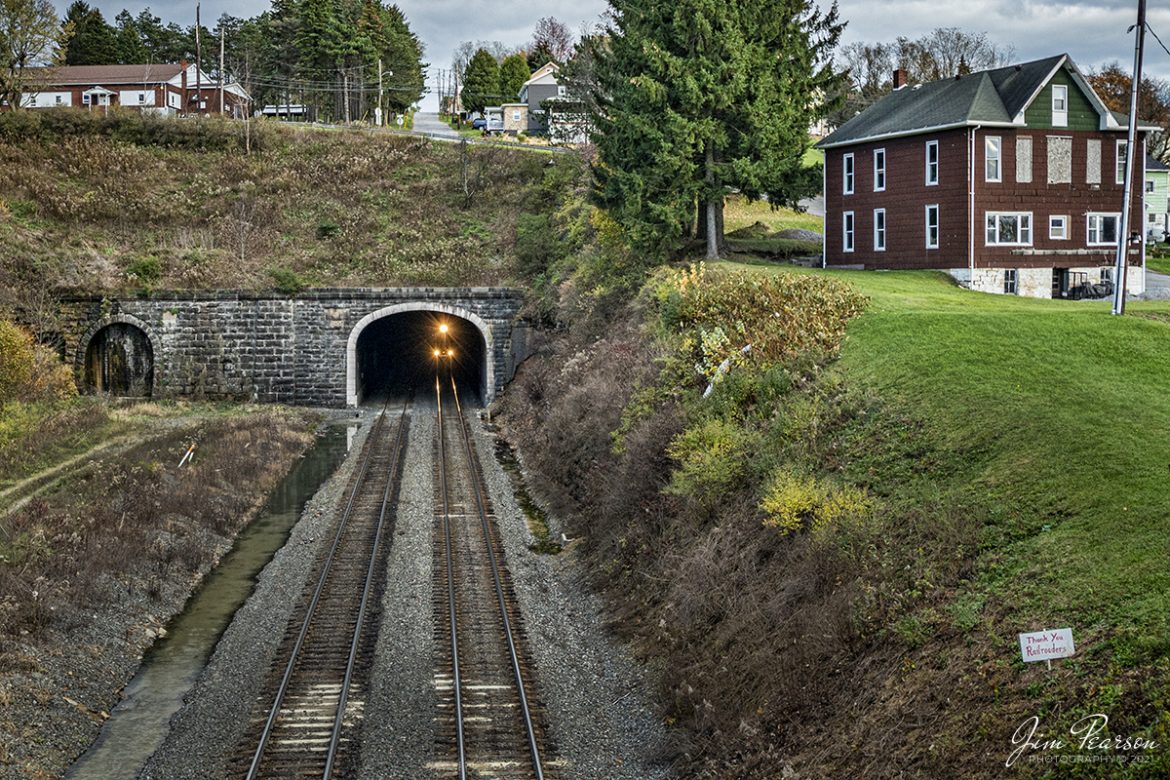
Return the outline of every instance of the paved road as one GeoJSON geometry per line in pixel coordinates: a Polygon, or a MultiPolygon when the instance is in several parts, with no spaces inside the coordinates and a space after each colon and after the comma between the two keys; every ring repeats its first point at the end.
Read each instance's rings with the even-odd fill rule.
{"type": "Polygon", "coordinates": [[[436,138],[458,140],[461,136],[440,120],[437,113],[419,112],[414,115],[413,128],[415,132],[423,133],[436,138]]]}
{"type": "Polygon", "coordinates": [[[1145,278],[1146,286],[1145,298],[1170,299],[1170,276],[1147,270],[1145,278]]]}

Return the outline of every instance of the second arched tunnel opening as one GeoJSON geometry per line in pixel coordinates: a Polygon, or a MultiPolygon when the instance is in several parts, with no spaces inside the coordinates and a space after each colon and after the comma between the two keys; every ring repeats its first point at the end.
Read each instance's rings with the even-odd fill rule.
{"type": "Polygon", "coordinates": [[[473,323],[457,316],[429,311],[412,311],[388,315],[370,323],[358,336],[355,356],[357,364],[356,388],[358,404],[377,403],[391,398],[404,397],[414,392],[433,393],[436,371],[445,379],[453,375],[466,400],[481,403],[486,385],[486,343],[483,335],[473,323]]]}

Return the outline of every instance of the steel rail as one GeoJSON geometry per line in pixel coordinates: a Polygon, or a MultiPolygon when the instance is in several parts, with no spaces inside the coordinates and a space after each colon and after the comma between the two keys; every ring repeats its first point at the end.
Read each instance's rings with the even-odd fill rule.
{"type": "Polygon", "coordinates": [[[300,654],[309,631],[315,611],[325,588],[336,554],[349,522],[358,493],[368,471],[374,448],[384,425],[387,401],[367,439],[370,443],[370,448],[364,456],[337,530],[316,586],[306,614],[286,667],[246,776],[246,780],[255,780],[268,742],[277,720],[300,654]]]}
{"type": "Polygon", "coordinates": [[[470,478],[474,491],[477,510],[490,564],[498,605],[509,652],[511,664],[519,697],[528,744],[537,780],[543,780],[544,776],[533,723],[526,693],[510,619],[508,615],[500,571],[493,548],[483,491],[482,481],[479,477],[469,431],[463,414],[455,378],[450,379],[469,469],[470,478]]]}
{"type": "Polygon", "coordinates": [[[392,451],[391,461],[388,465],[387,483],[383,495],[366,575],[350,648],[345,674],[343,679],[323,776],[324,780],[331,778],[343,726],[344,717],[362,635],[368,602],[375,581],[378,552],[381,547],[387,507],[399,483],[394,477],[398,470],[407,426],[407,413],[410,403],[408,399],[403,405],[392,451]]]}
{"type": "Polygon", "coordinates": [[[458,759],[458,780],[467,780],[467,768],[462,705],[461,679],[457,632],[456,595],[453,570],[454,565],[449,508],[445,437],[443,419],[442,390],[440,378],[436,373],[435,385],[437,408],[439,451],[438,463],[441,486],[446,572],[448,599],[448,615],[451,633],[451,649],[453,674],[452,678],[458,759]]]}

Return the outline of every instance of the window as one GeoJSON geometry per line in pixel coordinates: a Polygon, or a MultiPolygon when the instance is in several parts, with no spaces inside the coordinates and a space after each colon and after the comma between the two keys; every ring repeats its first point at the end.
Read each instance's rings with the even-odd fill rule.
{"type": "Polygon", "coordinates": [[[1116,184],[1124,184],[1125,171],[1127,154],[1127,141],[1119,140],[1116,143],[1116,184]]]}
{"type": "Polygon", "coordinates": [[[558,85],[557,90],[557,94],[562,97],[566,95],[566,89],[564,86],[558,85]]]}
{"type": "Polygon", "coordinates": [[[1103,283],[1107,282],[1112,283],[1114,269],[1111,267],[1102,267],[1100,270],[1100,281],[1103,283]]]}
{"type": "Polygon", "coordinates": [[[989,182],[997,182],[1002,181],[1001,160],[1001,138],[989,136],[985,140],[985,180],[989,182]]]}
{"type": "Polygon", "coordinates": [[[62,105],[63,103],[63,97],[60,95],[56,95],[55,98],[55,104],[58,105],[62,105]]]}
{"type": "Polygon", "coordinates": [[[1068,87],[1065,85],[1053,85],[1052,90],[1052,123],[1053,127],[1067,127],[1068,123],[1068,87]]]}
{"type": "Polygon", "coordinates": [[[1004,294],[1016,294],[1017,292],[1018,281],[1017,270],[1015,269],[1005,269],[1004,274],[1004,294]]]}
{"type": "Polygon", "coordinates": [[[1155,188],[1155,181],[1147,179],[1145,183],[1145,192],[1150,193],[1154,192],[1155,188]]]}
{"type": "Polygon", "coordinates": [[[1048,167],[1047,178],[1048,184],[1067,183],[1072,183],[1072,138],[1065,136],[1047,136],[1047,161],[1048,167]]]}
{"type": "Polygon", "coordinates": [[[1053,240],[1068,240],[1068,217],[1065,215],[1055,215],[1050,217],[1049,226],[1049,238],[1053,240]]]}
{"type": "Polygon", "coordinates": [[[937,185],[939,182],[939,150],[937,141],[930,141],[926,143],[925,155],[926,159],[925,165],[926,171],[926,185],[937,185]]]}
{"type": "Polygon", "coordinates": [[[925,232],[926,248],[931,249],[937,249],[939,246],[939,205],[927,205],[925,208],[925,232]]]}
{"type": "Polygon", "coordinates": [[[1112,214],[1090,213],[1087,217],[1087,244],[1101,246],[1117,245],[1120,214],[1112,214]]]}
{"type": "Polygon", "coordinates": [[[874,209],[874,251],[884,251],[886,247],[886,213],[885,209],[874,209]]]}
{"type": "Polygon", "coordinates": [[[854,212],[850,211],[843,212],[843,252],[854,252],[854,212]]]}
{"type": "Polygon", "coordinates": [[[512,115],[512,120],[518,122],[521,118],[521,114],[520,110],[513,110],[512,115]]]}
{"type": "Polygon", "coordinates": [[[28,106],[31,107],[37,107],[37,95],[34,94],[29,97],[28,106]]]}
{"type": "Polygon", "coordinates": [[[874,191],[884,191],[886,187],[886,154],[884,149],[875,149],[873,157],[874,173],[874,191]]]}
{"type": "Polygon", "coordinates": [[[1100,139],[1088,139],[1086,143],[1086,183],[1091,184],[1100,184],[1102,180],[1102,143],[1100,139]]]}
{"type": "Polygon", "coordinates": [[[91,101],[91,97],[89,93],[85,93],[82,97],[82,101],[83,105],[90,105],[91,101]]]}
{"type": "Polygon", "coordinates": [[[140,105],[146,103],[146,93],[141,91],[138,94],[138,102],[140,105]]]}
{"type": "Polygon", "coordinates": [[[1031,213],[987,212],[985,221],[986,229],[985,237],[986,245],[1025,246],[1032,244],[1031,223],[1031,213]]]}
{"type": "Polygon", "coordinates": [[[1030,183],[1032,179],[1033,141],[1031,137],[1024,136],[1016,139],[1016,181],[1020,183],[1030,183]]]}
{"type": "Polygon", "coordinates": [[[848,153],[843,155],[843,194],[852,194],[854,191],[854,153],[848,153]]]}

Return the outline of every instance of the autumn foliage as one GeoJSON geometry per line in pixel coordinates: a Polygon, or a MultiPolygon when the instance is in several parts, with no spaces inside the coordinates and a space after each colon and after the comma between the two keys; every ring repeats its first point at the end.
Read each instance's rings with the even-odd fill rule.
{"type": "Polygon", "coordinates": [[[0,407],[13,401],[57,400],[77,394],[70,372],[49,349],[36,343],[31,334],[11,322],[0,320],[0,407]]]}

